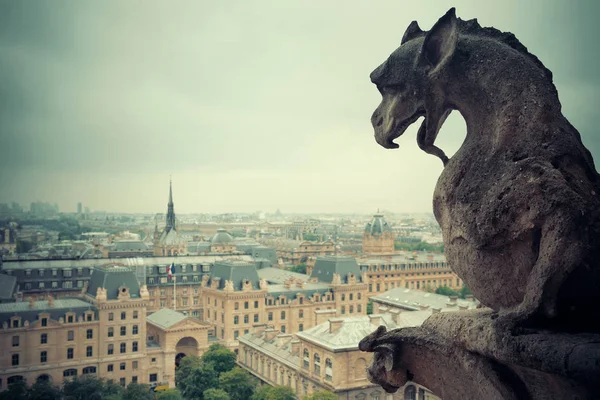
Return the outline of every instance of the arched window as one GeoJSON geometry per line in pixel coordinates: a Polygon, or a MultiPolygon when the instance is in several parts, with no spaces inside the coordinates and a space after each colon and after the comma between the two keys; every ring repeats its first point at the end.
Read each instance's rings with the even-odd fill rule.
{"type": "Polygon", "coordinates": [[[316,352],[314,355],[314,373],[318,375],[320,375],[320,357],[316,352]]]}
{"type": "Polygon", "coordinates": [[[332,363],[331,359],[327,358],[325,364],[326,362],[325,375],[325,379],[329,381],[332,381],[332,363]]]}
{"type": "Polygon", "coordinates": [[[23,376],[19,375],[13,375],[15,376],[8,377],[7,382],[8,385],[10,385],[14,383],[20,382],[24,380],[23,376]]]}
{"type": "Polygon", "coordinates": [[[77,370],[75,369],[68,369],[63,371],[63,377],[70,377],[77,376],[77,370]]]}
{"type": "Polygon", "coordinates": [[[96,372],[96,367],[94,366],[91,366],[83,368],[82,373],[83,374],[95,374],[96,372]]]}
{"type": "Polygon", "coordinates": [[[416,390],[415,386],[411,384],[412,385],[408,385],[405,387],[404,396],[404,400],[416,400],[416,390]]]}
{"type": "Polygon", "coordinates": [[[303,356],[303,366],[304,368],[309,369],[310,361],[310,357],[308,349],[304,349],[303,356]]]}

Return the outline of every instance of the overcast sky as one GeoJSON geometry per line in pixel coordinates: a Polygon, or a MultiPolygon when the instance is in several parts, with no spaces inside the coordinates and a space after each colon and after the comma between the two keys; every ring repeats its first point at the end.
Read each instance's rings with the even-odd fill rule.
{"type": "MultiPolygon", "coordinates": [[[[381,99],[368,74],[395,50],[408,24],[414,19],[426,30],[453,5],[462,19],[478,18],[481,25],[512,32],[553,72],[565,115],[578,130],[599,163],[600,147],[599,0],[480,1],[288,1],[0,1],[0,202],[16,201],[26,204],[37,200],[57,202],[62,211],[74,211],[79,200],[94,210],[133,212],[165,212],[170,174],[173,178],[175,207],[178,213],[254,211],[313,212],[371,212],[379,208],[402,212],[430,212],[433,189],[443,166],[439,160],[418,150],[415,137],[419,121],[399,140],[400,150],[386,150],[375,143],[369,117],[381,99]]],[[[438,145],[452,154],[465,138],[465,123],[457,113],[453,113],[439,134],[438,145]]]]}

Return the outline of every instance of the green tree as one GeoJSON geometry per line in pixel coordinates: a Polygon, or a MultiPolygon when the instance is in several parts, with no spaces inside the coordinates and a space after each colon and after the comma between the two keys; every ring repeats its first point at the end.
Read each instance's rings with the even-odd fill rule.
{"type": "MultiPolygon", "coordinates": [[[[53,386],[50,382],[46,381],[37,382],[29,388],[27,400],[51,400],[60,399],[62,396],[60,388],[53,386]]],[[[18,398],[17,396],[13,398],[18,398]]]]}
{"type": "Polygon", "coordinates": [[[312,395],[304,397],[304,400],[338,400],[338,396],[336,395],[332,392],[324,390],[319,391],[315,392],[312,395]]]}
{"type": "Polygon", "coordinates": [[[373,314],[373,304],[372,300],[369,300],[367,304],[367,311],[366,309],[367,315],[369,315],[373,314]]]}
{"type": "Polygon", "coordinates": [[[170,389],[165,391],[159,392],[157,392],[156,396],[156,400],[184,400],[184,399],[178,389],[170,389]]]}
{"type": "Polygon", "coordinates": [[[468,295],[472,295],[471,291],[470,290],[467,286],[463,285],[461,289],[460,288],[460,292],[459,296],[464,299],[468,295]]]}
{"type": "Polygon", "coordinates": [[[116,385],[105,384],[103,380],[93,375],[87,375],[80,378],[76,377],[71,380],[66,381],[63,386],[63,393],[65,400],[103,400],[110,395],[120,395],[123,389],[116,385]]]}
{"type": "Polygon", "coordinates": [[[201,359],[204,364],[211,364],[213,369],[219,374],[232,370],[235,366],[237,356],[230,350],[223,346],[219,344],[214,344],[209,347],[209,350],[202,355],[201,359]]]}
{"type": "Polygon", "coordinates": [[[230,400],[231,398],[227,392],[222,389],[213,388],[211,389],[207,389],[203,394],[204,396],[204,400],[230,400]]]}
{"type": "Polygon", "coordinates": [[[228,393],[231,400],[249,400],[254,393],[258,382],[255,378],[246,371],[238,367],[236,367],[232,370],[221,374],[219,378],[219,387],[228,393]]]}
{"type": "Polygon", "coordinates": [[[308,273],[307,272],[307,268],[306,264],[302,263],[296,265],[291,267],[290,270],[292,272],[304,274],[308,273]]]}
{"type": "Polygon", "coordinates": [[[209,389],[218,387],[218,374],[212,367],[212,365],[203,365],[200,367],[192,370],[189,376],[182,380],[178,380],[178,387],[180,390],[183,397],[188,400],[204,400],[203,392],[209,389]]]}
{"type": "Polygon", "coordinates": [[[180,360],[179,365],[176,370],[176,384],[179,388],[181,382],[185,381],[191,374],[193,370],[200,368],[203,364],[201,359],[196,356],[187,356],[180,360]]]}
{"type": "Polygon", "coordinates": [[[292,389],[286,386],[276,386],[272,387],[268,385],[264,385],[258,389],[252,397],[251,400],[296,400],[296,397],[292,389]]]}
{"type": "Polygon", "coordinates": [[[7,390],[0,392],[0,400],[27,399],[28,393],[27,383],[23,380],[9,384],[7,390]]]}
{"type": "Polygon", "coordinates": [[[136,383],[131,382],[126,389],[122,395],[122,400],[154,400],[155,398],[154,393],[148,385],[136,383]]]}
{"type": "Polygon", "coordinates": [[[436,294],[438,294],[446,296],[458,296],[458,292],[446,286],[440,286],[442,287],[438,287],[435,291],[436,294]]]}

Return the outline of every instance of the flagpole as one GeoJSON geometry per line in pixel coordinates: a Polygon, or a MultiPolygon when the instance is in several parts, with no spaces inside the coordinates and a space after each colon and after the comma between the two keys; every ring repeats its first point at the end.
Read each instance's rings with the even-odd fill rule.
{"type": "MultiPolygon", "coordinates": [[[[173,274],[174,284],[174,311],[176,311],[176,274],[173,274]]],[[[172,263],[172,267],[174,271],[174,263],[172,263]]]]}

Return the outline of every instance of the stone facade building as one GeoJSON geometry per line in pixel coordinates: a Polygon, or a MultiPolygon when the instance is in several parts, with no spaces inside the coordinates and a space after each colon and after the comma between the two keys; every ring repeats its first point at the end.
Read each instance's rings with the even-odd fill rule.
{"type": "Polygon", "coordinates": [[[362,252],[367,255],[389,255],[395,252],[394,234],[391,227],[385,219],[383,215],[378,213],[373,216],[371,221],[365,226],[365,230],[363,235],[362,252]]]}
{"type": "Polygon", "coordinates": [[[299,398],[321,390],[327,390],[335,393],[339,399],[363,400],[404,399],[407,394],[409,399],[417,399],[417,394],[419,399],[430,400],[439,399],[426,389],[413,383],[409,383],[395,394],[388,394],[380,387],[367,381],[366,369],[369,362],[368,357],[357,348],[359,340],[382,325],[389,329],[393,329],[412,325],[401,320],[397,314],[394,319],[389,315],[358,316],[341,318],[322,316],[317,326],[294,335],[283,333],[277,330],[263,325],[240,338],[238,364],[265,383],[272,385],[289,385],[299,398]]]}
{"type": "Polygon", "coordinates": [[[24,379],[30,383],[40,380],[49,380],[56,383],[75,375],[95,374],[125,385],[132,382],[174,385],[174,365],[183,355],[201,355],[208,347],[208,342],[218,342],[237,351],[239,337],[250,332],[254,325],[268,324],[284,332],[297,332],[312,328],[317,322],[317,316],[365,315],[368,282],[354,259],[345,257],[325,257],[317,260],[311,277],[269,267],[263,268],[250,255],[228,259],[220,256],[164,257],[111,260],[65,260],[8,262],[2,265],[1,274],[11,285],[11,295],[18,291],[27,301],[0,303],[0,344],[9,350],[0,362],[0,390],[9,382],[24,379]],[[168,265],[174,265],[174,275],[170,276],[165,271],[168,265]]]}
{"type": "Polygon", "coordinates": [[[386,259],[381,258],[373,259],[362,259],[358,261],[362,272],[367,274],[369,281],[369,295],[379,294],[394,288],[401,288],[427,290],[434,290],[439,287],[445,286],[456,290],[462,288],[463,284],[462,280],[455,274],[447,263],[444,254],[411,253],[413,254],[398,254],[386,259]]]}

